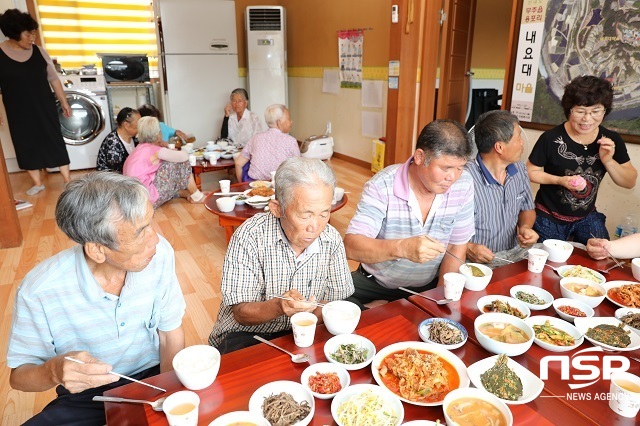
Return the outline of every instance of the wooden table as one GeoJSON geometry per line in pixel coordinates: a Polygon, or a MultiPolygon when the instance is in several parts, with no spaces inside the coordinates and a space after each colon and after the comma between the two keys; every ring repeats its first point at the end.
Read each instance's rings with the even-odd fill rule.
{"type": "MultiPolygon", "coordinates": [[[[556,298],[562,297],[559,284],[560,277],[551,269],[545,267],[542,273],[532,273],[527,270],[527,260],[495,269],[490,284],[485,290],[476,292],[465,290],[460,301],[444,305],[439,305],[418,296],[412,296],[408,299],[433,317],[445,317],[459,322],[468,330],[470,342],[479,345],[475,337],[474,320],[480,313],[477,307],[477,302],[480,297],[491,294],[510,295],[509,291],[514,285],[527,284],[543,288],[548,291],[556,298]]],[[[573,379],[574,374],[589,374],[589,371],[580,371],[572,367],[570,371],[571,380],[561,380],[560,362],[550,362],[549,367],[549,379],[545,381],[545,391],[557,398],[536,399],[543,404],[547,404],[554,399],[582,413],[599,425],[632,425],[637,424],[635,420],[619,416],[610,409],[606,400],[595,400],[595,395],[601,396],[609,393],[610,381],[601,379],[587,387],[573,390],[569,387],[569,383],[587,383],[593,380],[580,381],[573,379]],[[591,400],[569,400],[569,398],[583,398],[591,394],[591,400]]],[[[575,356],[578,351],[595,347],[586,338],[581,346],[569,352],[557,353],[547,351],[535,344],[524,354],[512,358],[539,377],[541,360],[544,356],[557,355],[575,356]]],[[[576,249],[565,264],[574,265],[578,264],[594,269],[605,269],[611,261],[593,261],[584,250],[576,249]]],[[[601,368],[603,357],[608,354],[640,357],[640,350],[629,352],[589,352],[583,355],[597,356],[597,361],[581,362],[585,365],[592,365],[601,368]]],[[[635,281],[631,274],[631,267],[626,265],[624,269],[614,268],[606,277],[608,281],[621,280],[635,281]]],[[[595,310],[595,316],[613,316],[617,306],[605,299],[595,310]]],[[[441,299],[444,295],[442,287],[422,293],[431,297],[441,299]]],[[[552,307],[541,311],[532,311],[531,315],[542,315],[558,317],[554,309],[552,307]]],[[[640,363],[630,359],[630,372],[640,376],[640,363]]],[[[549,263],[555,266],[563,265],[556,263],[549,263]]],[[[562,422],[568,425],[572,423],[562,422]]]]}
{"type": "MultiPolygon", "coordinates": [[[[264,344],[257,345],[222,356],[220,371],[214,383],[208,388],[196,392],[200,395],[199,424],[205,425],[221,415],[233,411],[246,411],[251,394],[262,385],[278,380],[289,380],[299,382],[301,373],[309,365],[292,363],[289,356],[264,344]]],[[[419,341],[418,327],[421,321],[429,317],[427,313],[406,300],[401,300],[363,312],[356,333],[368,337],[378,349],[400,341],[419,341]]],[[[516,425],[554,425],[561,421],[567,425],[595,424],[556,398],[539,398],[529,404],[510,406],[516,425]]],[[[159,413],[144,405],[116,403],[105,403],[108,424],[123,426],[130,425],[167,425],[164,413],[159,413]]],[[[301,352],[309,354],[313,363],[326,361],[323,350],[324,343],[332,336],[322,324],[317,329],[313,347],[302,349],[295,347],[292,334],[273,340],[279,345],[292,352],[301,352]]],[[[158,391],[133,383],[108,391],[104,395],[128,398],[156,400],[160,395],[158,391]]],[[[424,407],[403,403],[405,411],[405,421],[420,419],[439,420],[444,424],[444,416],[441,407],[424,407]]],[[[488,353],[476,345],[468,343],[453,352],[468,365],[487,357],[488,353]]],[[[169,394],[183,389],[173,371],[144,380],[167,390],[169,394]]],[[[330,411],[331,400],[316,400],[316,409],[312,425],[334,425],[330,411]]],[[[350,372],[351,384],[364,383],[375,383],[371,373],[371,367],[350,372]]],[[[543,395],[550,396],[546,391],[543,395]]]]}
{"type": "MultiPolygon", "coordinates": [[[[224,227],[226,232],[226,240],[229,242],[234,231],[234,227],[241,225],[245,221],[258,213],[264,212],[264,209],[256,209],[246,204],[240,205],[236,205],[233,211],[229,212],[221,212],[218,208],[215,200],[221,196],[210,193],[205,200],[205,207],[211,212],[219,216],[219,225],[224,227]]],[[[242,192],[250,188],[249,183],[245,182],[234,184],[230,186],[230,192],[242,192]]],[[[332,206],[331,213],[340,209],[346,205],[349,197],[345,194],[341,200],[332,206]]],[[[213,192],[220,192],[218,190],[213,192]]]]}
{"type": "Polygon", "coordinates": [[[194,179],[198,189],[201,190],[201,179],[200,175],[203,173],[228,169],[235,169],[235,163],[233,159],[218,159],[215,164],[205,160],[197,160],[195,166],[192,166],[192,172],[194,176],[194,179]]]}

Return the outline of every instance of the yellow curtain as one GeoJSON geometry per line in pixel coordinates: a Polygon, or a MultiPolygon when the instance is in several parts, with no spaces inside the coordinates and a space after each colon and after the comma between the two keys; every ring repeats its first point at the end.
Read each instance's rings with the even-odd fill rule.
{"type": "Polygon", "coordinates": [[[112,0],[98,1],[70,0],[38,0],[37,5],[45,47],[52,58],[56,58],[63,68],[77,68],[89,63],[101,67],[101,61],[96,53],[146,53],[150,58],[150,67],[157,67],[157,47],[151,0],[112,0]]]}

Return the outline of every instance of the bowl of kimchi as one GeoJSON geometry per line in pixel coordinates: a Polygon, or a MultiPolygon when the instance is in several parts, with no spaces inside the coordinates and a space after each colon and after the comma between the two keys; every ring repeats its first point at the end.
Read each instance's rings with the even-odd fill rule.
{"type": "Polygon", "coordinates": [[[300,379],[302,386],[306,388],[318,399],[330,399],[334,397],[336,393],[350,385],[350,376],[347,370],[341,366],[337,364],[326,362],[321,362],[307,367],[303,372],[300,379]]]}

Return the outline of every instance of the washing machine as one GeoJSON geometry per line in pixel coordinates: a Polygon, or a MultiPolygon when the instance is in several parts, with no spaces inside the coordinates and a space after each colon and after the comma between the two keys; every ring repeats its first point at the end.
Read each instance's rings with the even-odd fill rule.
{"type": "Polygon", "coordinates": [[[70,170],[96,168],[97,155],[101,144],[107,134],[111,132],[105,78],[101,75],[78,75],[72,74],[59,76],[66,94],[72,113],[71,118],[64,117],[59,102],[57,106],[60,120],[62,133],[67,149],[70,160],[70,170]]]}

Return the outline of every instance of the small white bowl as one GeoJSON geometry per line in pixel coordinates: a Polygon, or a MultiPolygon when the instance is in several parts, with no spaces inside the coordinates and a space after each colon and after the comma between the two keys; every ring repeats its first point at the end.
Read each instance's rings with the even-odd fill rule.
{"type": "Polygon", "coordinates": [[[517,285],[510,288],[510,293],[512,297],[520,301],[528,307],[531,311],[544,310],[550,307],[554,299],[553,295],[547,291],[539,287],[534,286],[530,285],[517,285]],[[518,298],[517,296],[519,292],[529,293],[535,296],[540,299],[546,302],[543,304],[534,304],[526,302],[518,298]]]}
{"type": "Polygon", "coordinates": [[[472,291],[480,291],[485,289],[489,283],[492,277],[493,271],[487,266],[482,264],[474,263],[467,263],[459,266],[459,272],[466,276],[465,288],[472,291]],[[477,267],[486,275],[483,277],[474,277],[470,268],[466,265],[472,265],[477,267]]]}
{"type": "Polygon", "coordinates": [[[325,356],[328,361],[339,365],[350,371],[362,369],[369,365],[372,361],[376,353],[375,345],[368,339],[362,336],[353,334],[340,334],[329,339],[324,346],[324,352],[325,356]],[[365,361],[357,364],[348,364],[342,363],[332,358],[331,354],[335,353],[341,344],[354,344],[358,347],[367,349],[367,357],[365,361]]]}
{"type": "Polygon", "coordinates": [[[455,321],[445,318],[430,318],[421,322],[418,328],[418,330],[420,337],[424,342],[449,350],[451,350],[459,348],[465,344],[468,338],[468,333],[465,327],[455,321]],[[432,324],[437,321],[441,321],[445,323],[450,327],[457,328],[460,332],[462,336],[462,341],[448,345],[439,343],[431,340],[430,331],[432,324]]]}
{"type": "Polygon", "coordinates": [[[182,384],[187,388],[191,390],[200,390],[208,387],[214,382],[220,367],[221,355],[217,349],[209,345],[194,345],[185,348],[178,352],[174,357],[172,363],[175,373],[182,384]]]}
{"type": "Polygon", "coordinates": [[[225,152],[221,154],[221,158],[224,159],[232,159],[233,157],[233,153],[232,153],[225,152]]]}
{"type": "Polygon", "coordinates": [[[605,298],[607,291],[600,285],[586,278],[579,278],[567,277],[560,280],[561,293],[563,297],[580,301],[592,308],[594,308],[601,304],[605,298]],[[602,296],[588,296],[584,294],[577,293],[567,288],[567,285],[572,284],[587,285],[598,291],[602,296]]]}
{"type": "Polygon", "coordinates": [[[307,367],[303,372],[301,376],[301,384],[313,394],[313,396],[319,399],[332,399],[338,392],[326,394],[315,392],[309,387],[309,378],[319,373],[336,373],[340,381],[341,388],[339,391],[344,389],[350,385],[350,376],[347,370],[338,364],[325,362],[320,362],[307,367]]]}
{"type": "Polygon", "coordinates": [[[573,323],[575,318],[580,318],[561,311],[559,308],[563,306],[569,306],[578,309],[584,313],[586,317],[592,317],[595,313],[593,309],[584,303],[578,300],[567,298],[559,298],[554,300],[553,305],[556,312],[560,317],[566,321],[573,323]]]}
{"type": "Polygon", "coordinates": [[[220,158],[220,152],[216,151],[208,150],[203,154],[206,160],[211,161],[216,160],[220,158]]]}
{"type": "Polygon", "coordinates": [[[520,355],[526,352],[532,345],[534,341],[534,333],[532,328],[526,322],[511,315],[499,313],[487,313],[477,316],[474,322],[474,328],[477,340],[487,351],[496,354],[504,354],[511,357],[520,355]],[[492,339],[484,334],[479,329],[480,326],[487,323],[501,323],[510,324],[522,330],[529,339],[523,343],[505,343],[492,339]]]}
{"type": "Polygon", "coordinates": [[[310,407],[310,412],[305,418],[295,423],[294,426],[307,426],[311,421],[315,413],[315,400],[309,390],[303,387],[300,383],[286,380],[281,380],[268,383],[258,388],[251,396],[249,400],[248,408],[251,413],[264,417],[262,407],[265,398],[275,394],[276,395],[282,392],[290,394],[298,404],[306,400],[310,407]]]}
{"type": "Polygon", "coordinates": [[[638,281],[640,281],[640,258],[633,258],[631,262],[632,270],[632,274],[634,278],[638,281]]]}
{"type": "Polygon", "coordinates": [[[554,239],[548,239],[543,241],[543,249],[549,253],[548,260],[552,262],[566,262],[571,255],[573,251],[574,246],[571,244],[565,241],[554,239]]]}
{"type": "Polygon", "coordinates": [[[477,302],[477,306],[481,313],[490,313],[493,311],[485,311],[484,308],[487,305],[491,304],[492,301],[497,300],[501,301],[504,303],[509,304],[509,306],[516,309],[523,315],[523,319],[530,317],[531,312],[527,305],[521,301],[515,298],[510,297],[501,295],[488,295],[480,298],[477,302]]]}
{"type": "Polygon", "coordinates": [[[220,212],[230,212],[234,210],[235,206],[235,199],[232,197],[221,197],[216,199],[216,204],[220,212]]]}
{"type": "Polygon", "coordinates": [[[329,332],[334,335],[353,333],[357,326],[361,315],[361,310],[356,304],[348,301],[340,300],[327,303],[322,309],[323,322],[329,332]]]}
{"type": "Polygon", "coordinates": [[[532,328],[535,326],[544,325],[548,320],[551,326],[568,334],[574,339],[574,344],[569,346],[562,346],[556,345],[540,340],[535,334],[535,328],[534,331],[534,342],[543,349],[553,352],[566,352],[574,349],[580,346],[583,342],[584,338],[580,332],[570,323],[561,319],[554,317],[540,315],[528,318],[525,320],[532,328]]]}
{"type": "Polygon", "coordinates": [[[242,195],[243,198],[241,199],[238,198],[242,196],[240,195],[236,195],[238,196],[231,197],[234,198],[235,204],[237,206],[245,204],[246,200],[247,200],[246,196],[242,195]]]}
{"type": "Polygon", "coordinates": [[[504,417],[506,422],[506,426],[513,426],[513,416],[510,410],[505,403],[494,395],[484,390],[475,388],[460,388],[450,392],[450,393],[446,395],[443,404],[443,410],[446,422],[448,426],[458,426],[458,423],[453,421],[451,417],[447,413],[450,405],[459,399],[466,398],[476,398],[488,402],[500,411],[504,417]]]}
{"type": "MultiPolygon", "coordinates": [[[[640,309],[636,308],[628,308],[624,307],[626,308],[620,308],[615,311],[614,315],[618,320],[625,315],[630,313],[635,314],[640,314],[640,309]]],[[[640,335],[640,329],[627,325],[627,327],[628,327],[637,334],[640,335]]]]}
{"type": "Polygon", "coordinates": [[[209,426],[228,426],[236,424],[254,424],[258,426],[270,426],[270,424],[267,420],[262,417],[252,413],[248,411],[236,411],[234,412],[227,413],[219,417],[210,423],[209,422],[209,426]]]}
{"type": "Polygon", "coordinates": [[[362,394],[367,391],[372,393],[384,401],[385,408],[393,412],[397,420],[392,424],[395,426],[401,425],[404,418],[404,409],[401,401],[389,391],[372,384],[357,384],[348,387],[339,392],[334,398],[331,404],[331,411],[334,421],[340,426],[344,426],[344,422],[338,421],[339,417],[338,413],[341,406],[351,398],[362,394]]]}
{"type": "Polygon", "coordinates": [[[217,140],[217,146],[222,147],[220,148],[225,148],[229,145],[228,141],[223,140],[219,140],[218,142],[217,140]]]}

